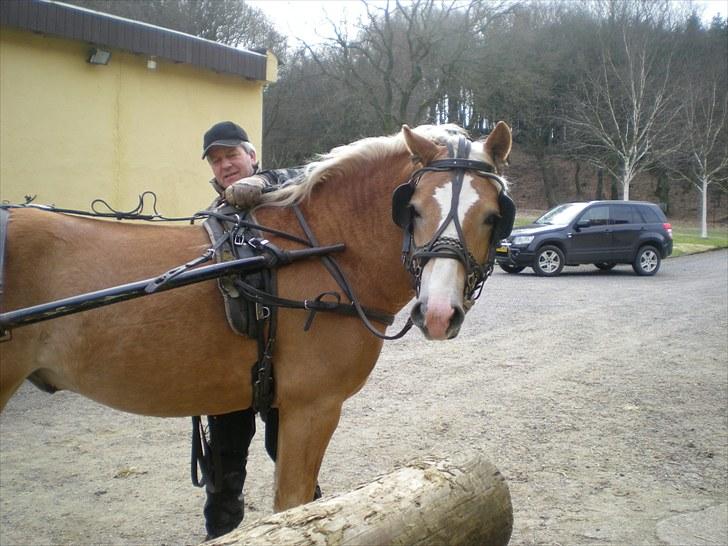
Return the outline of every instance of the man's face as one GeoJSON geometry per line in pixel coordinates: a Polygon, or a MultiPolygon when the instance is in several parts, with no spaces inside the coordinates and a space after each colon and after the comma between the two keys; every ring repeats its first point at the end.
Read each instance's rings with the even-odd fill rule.
{"type": "Polygon", "coordinates": [[[207,157],[215,177],[222,188],[226,188],[236,181],[254,174],[254,166],[256,159],[255,152],[248,152],[241,146],[236,147],[216,146],[209,150],[207,157]]]}

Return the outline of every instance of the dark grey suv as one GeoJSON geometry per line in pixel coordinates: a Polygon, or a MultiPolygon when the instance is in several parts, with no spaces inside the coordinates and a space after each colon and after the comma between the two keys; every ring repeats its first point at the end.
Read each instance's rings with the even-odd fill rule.
{"type": "Polygon", "coordinates": [[[637,275],[654,275],[660,268],[661,260],[671,254],[673,248],[672,229],[661,209],[656,204],[633,201],[595,201],[563,204],[550,210],[530,225],[514,229],[509,237],[501,242],[496,250],[496,261],[505,272],[517,273],[530,266],[538,276],[554,276],[559,274],[565,265],[593,264],[600,269],[609,270],[617,264],[631,264],[637,275]]]}

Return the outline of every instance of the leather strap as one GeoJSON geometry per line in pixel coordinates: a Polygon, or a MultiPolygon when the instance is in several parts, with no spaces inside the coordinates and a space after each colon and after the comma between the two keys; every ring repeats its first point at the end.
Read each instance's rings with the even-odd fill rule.
{"type": "MultiPolygon", "coordinates": [[[[410,317],[401,330],[396,334],[389,336],[378,331],[370,321],[368,316],[371,312],[362,307],[358,299],[355,294],[351,285],[336,261],[331,256],[322,256],[321,259],[327,269],[350,301],[352,307],[364,325],[372,334],[381,339],[386,340],[392,340],[402,338],[410,329],[414,325],[410,317]]],[[[294,204],[293,209],[304,233],[312,246],[319,246],[317,239],[311,230],[298,206],[294,204]]],[[[387,324],[392,324],[394,318],[390,315],[385,315],[392,320],[387,324]]],[[[312,318],[311,316],[306,324],[310,325],[312,318]]]]}

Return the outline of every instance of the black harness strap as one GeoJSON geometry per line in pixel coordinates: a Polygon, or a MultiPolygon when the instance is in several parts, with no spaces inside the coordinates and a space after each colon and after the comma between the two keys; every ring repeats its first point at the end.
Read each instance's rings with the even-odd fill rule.
{"type": "Polygon", "coordinates": [[[222,486],[222,477],[221,473],[214,474],[213,469],[222,467],[221,459],[219,450],[214,450],[208,441],[200,416],[192,416],[191,466],[191,479],[194,486],[199,487],[208,486],[212,492],[219,491],[222,486]],[[198,466],[202,477],[201,481],[199,478],[198,470],[198,466]]]}
{"type": "MultiPolygon", "coordinates": [[[[385,340],[393,340],[401,338],[412,328],[413,323],[410,317],[401,330],[394,335],[388,336],[379,332],[370,321],[367,315],[368,313],[361,305],[348,280],[336,261],[329,256],[322,256],[321,259],[327,269],[347,297],[362,322],[369,331],[378,338],[385,340]]],[[[298,206],[293,206],[294,211],[301,227],[312,246],[318,246],[318,241],[310,228],[298,206]]],[[[313,318],[315,311],[313,309],[307,323],[309,326],[313,318]]]]}

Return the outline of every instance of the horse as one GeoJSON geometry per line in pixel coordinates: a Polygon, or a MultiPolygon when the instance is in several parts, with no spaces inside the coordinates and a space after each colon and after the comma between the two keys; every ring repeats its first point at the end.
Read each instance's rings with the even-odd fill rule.
{"type": "MultiPolygon", "coordinates": [[[[337,148],[307,166],[304,180],[264,195],[264,202],[253,211],[256,223],[305,237],[290,205],[296,203],[321,245],[345,243],[345,251],[335,257],[362,305],[394,316],[415,296],[411,319],[430,340],[454,338],[492,266],[493,245],[510,231],[515,212],[500,174],[511,150],[511,129],[501,121],[484,141],[470,142],[464,130],[454,125],[406,127],[394,135],[365,138],[337,148]]],[[[174,417],[224,414],[252,406],[251,365],[258,359],[256,341],[233,333],[227,323],[217,282],[211,280],[14,329],[11,340],[0,343],[0,411],[26,378],[50,391],[66,389],[118,410],[150,416],[174,417]]],[[[202,225],[168,226],[106,221],[23,207],[11,209],[5,235],[4,310],[17,309],[154,276],[203,253],[211,245],[202,225]]],[[[362,388],[377,360],[384,340],[371,334],[359,317],[320,312],[304,332],[309,313],[303,309],[280,309],[273,360],[276,380],[273,406],[279,410],[278,454],[275,473],[274,510],[279,511],[311,501],[326,448],[337,426],[344,401],[362,388]]],[[[277,269],[278,294],[296,301],[340,289],[319,259],[307,259],[277,269]]],[[[281,248],[297,248],[301,245],[273,233],[268,238],[281,248]]]]}

